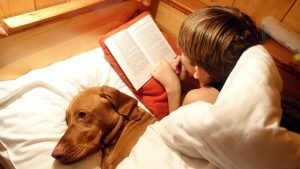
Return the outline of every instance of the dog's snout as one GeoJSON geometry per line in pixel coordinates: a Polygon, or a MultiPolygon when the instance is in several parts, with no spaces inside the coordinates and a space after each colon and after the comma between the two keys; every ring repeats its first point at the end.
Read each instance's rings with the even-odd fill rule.
{"type": "Polygon", "coordinates": [[[58,154],[52,154],[53,157],[57,160],[61,160],[63,156],[64,155],[58,154]]]}
{"type": "Polygon", "coordinates": [[[65,153],[65,149],[63,145],[59,144],[61,145],[57,145],[52,153],[52,157],[56,159],[56,160],[60,160],[64,157],[65,153]]]}

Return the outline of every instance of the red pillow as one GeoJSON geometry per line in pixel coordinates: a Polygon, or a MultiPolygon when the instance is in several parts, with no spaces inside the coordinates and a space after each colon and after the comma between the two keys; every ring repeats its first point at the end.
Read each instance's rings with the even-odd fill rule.
{"type": "MultiPolygon", "coordinates": [[[[122,30],[127,28],[138,20],[149,14],[150,15],[148,12],[143,12],[135,18],[104,35],[99,38],[99,42],[102,48],[107,59],[111,65],[115,70],[120,77],[134,94],[140,102],[142,102],[151,112],[156,118],[161,119],[167,115],[169,114],[167,94],[163,86],[157,81],[153,78],[152,78],[147,82],[138,90],[135,89],[111,53],[107,47],[104,42],[106,38],[107,38],[116,33],[122,30]]],[[[165,34],[164,35],[176,53],[179,54],[180,52],[174,43],[172,43],[168,37],[167,38],[165,34]]]]}

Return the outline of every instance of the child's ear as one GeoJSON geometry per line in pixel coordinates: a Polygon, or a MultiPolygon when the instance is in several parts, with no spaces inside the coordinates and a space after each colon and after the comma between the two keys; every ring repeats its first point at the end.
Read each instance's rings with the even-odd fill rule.
{"type": "Polygon", "coordinates": [[[195,71],[193,75],[194,78],[199,80],[200,82],[205,83],[207,82],[210,76],[204,69],[198,66],[194,66],[195,71]]]}
{"type": "Polygon", "coordinates": [[[198,74],[200,74],[200,70],[198,69],[201,69],[197,66],[194,66],[195,71],[193,75],[193,76],[195,79],[199,79],[200,75],[198,74]]]}
{"type": "Polygon", "coordinates": [[[208,79],[209,78],[209,74],[202,68],[198,66],[194,66],[195,71],[193,75],[194,78],[197,79],[201,78],[202,79],[208,79]]]}

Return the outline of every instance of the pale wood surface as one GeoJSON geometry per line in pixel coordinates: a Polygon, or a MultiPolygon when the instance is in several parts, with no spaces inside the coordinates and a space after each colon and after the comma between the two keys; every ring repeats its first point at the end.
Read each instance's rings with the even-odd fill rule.
{"type": "Polygon", "coordinates": [[[280,21],[282,21],[296,0],[236,0],[234,4],[234,7],[236,7],[250,16],[259,24],[264,17],[268,16],[272,16],[280,21]]]}
{"type": "MultiPolygon", "coordinates": [[[[251,1],[247,0],[161,0],[167,3],[173,5],[175,4],[180,6],[182,4],[186,4],[177,9],[182,9],[182,12],[186,14],[202,6],[202,4],[210,5],[233,6],[240,8],[243,11],[251,16],[259,25],[262,18],[269,15],[273,16],[284,23],[293,30],[299,34],[300,34],[299,16],[300,10],[299,3],[300,0],[255,0],[251,1]]],[[[87,1],[89,0],[0,0],[0,19],[9,17],[24,13],[26,12],[38,10],[43,8],[52,6],[66,2],[87,1]]],[[[150,4],[152,0],[137,0],[139,1],[143,1],[144,4],[150,4]]],[[[156,14],[153,11],[152,14],[156,14]]],[[[155,0],[153,1],[159,1],[155,0]]]]}
{"type": "Polygon", "coordinates": [[[87,13],[71,18],[56,22],[52,22],[24,31],[16,33],[6,38],[0,40],[0,80],[14,79],[21,75],[26,73],[30,70],[46,66],[53,63],[95,48],[99,47],[98,40],[99,36],[105,33],[123,23],[130,18],[141,5],[142,4],[135,1],[127,1],[120,4],[87,13]]]}
{"type": "Polygon", "coordinates": [[[157,13],[155,19],[161,29],[165,32],[166,32],[169,37],[175,42],[176,42],[176,40],[180,26],[183,21],[187,16],[187,15],[182,12],[177,10],[171,6],[164,2],[160,1],[157,13]]]}
{"type": "Polygon", "coordinates": [[[297,0],[297,1],[293,6],[285,18],[284,17],[283,24],[285,25],[300,35],[300,0],[297,0]]]}
{"type": "Polygon", "coordinates": [[[35,10],[35,6],[34,5],[33,0],[0,0],[0,19],[9,17],[23,13],[33,11],[35,10]]]}
{"type": "Polygon", "coordinates": [[[14,32],[21,30],[25,28],[31,27],[35,25],[40,24],[47,21],[63,17],[69,17],[71,12],[73,16],[75,12],[76,13],[81,14],[81,13],[89,11],[89,8],[94,11],[94,8],[99,8],[103,7],[108,6],[115,3],[121,3],[118,1],[114,2],[110,1],[100,0],[78,0],[53,6],[39,10],[12,17],[3,20],[6,26],[6,30],[5,30],[8,35],[14,32]]]}
{"type": "Polygon", "coordinates": [[[189,14],[195,10],[203,7],[209,5],[232,6],[236,7],[250,16],[254,19],[257,25],[260,25],[262,19],[267,16],[272,16],[281,21],[292,30],[299,34],[300,34],[300,0],[255,0],[251,1],[245,0],[160,0],[185,14],[189,14]]]}
{"type": "Polygon", "coordinates": [[[34,0],[34,2],[36,10],[48,7],[59,4],[66,2],[68,1],[64,0],[34,0]]]}
{"type": "Polygon", "coordinates": [[[201,0],[161,0],[161,2],[163,2],[171,6],[177,10],[178,10],[185,14],[189,14],[190,13],[197,9],[204,7],[208,5],[212,5],[212,3],[206,3],[201,0]]]}
{"type": "Polygon", "coordinates": [[[232,6],[235,1],[236,0],[200,0],[208,4],[209,5],[213,5],[228,6],[232,6]]]}
{"type": "MultiPolygon", "coordinates": [[[[50,5],[50,7],[45,8],[15,16],[7,18],[0,20],[0,38],[4,38],[15,32],[46,22],[50,20],[59,20],[67,18],[75,15],[79,15],[93,10],[103,8],[109,6],[113,4],[121,3],[125,1],[130,1],[128,0],[63,0],[53,0],[49,1],[41,0],[35,0],[34,6],[38,9],[40,5],[46,6],[50,5]]],[[[140,2],[141,6],[143,3],[143,10],[149,10],[151,14],[155,17],[159,1],[160,0],[131,0],[136,2],[140,2]]],[[[10,0],[5,0],[8,1],[10,0]]]]}
{"type": "Polygon", "coordinates": [[[5,18],[17,15],[44,8],[70,1],[72,0],[0,0],[0,18],[5,18]]]}

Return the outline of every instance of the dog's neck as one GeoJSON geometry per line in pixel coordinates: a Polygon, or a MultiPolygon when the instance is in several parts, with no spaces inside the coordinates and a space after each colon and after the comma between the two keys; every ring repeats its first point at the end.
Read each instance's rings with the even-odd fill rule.
{"type": "Polygon", "coordinates": [[[121,130],[122,130],[124,122],[125,122],[125,120],[123,116],[120,116],[118,120],[116,125],[115,126],[107,135],[104,139],[103,142],[104,145],[109,145],[107,144],[111,143],[112,140],[119,135],[120,131],[121,130]]]}

